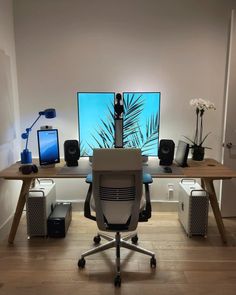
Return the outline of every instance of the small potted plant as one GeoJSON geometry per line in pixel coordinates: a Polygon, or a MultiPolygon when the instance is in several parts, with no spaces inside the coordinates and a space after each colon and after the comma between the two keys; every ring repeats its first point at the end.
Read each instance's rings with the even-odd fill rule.
{"type": "Polygon", "coordinates": [[[195,108],[196,118],[196,127],[195,132],[194,139],[192,140],[185,136],[192,144],[191,146],[192,152],[192,159],[198,161],[200,161],[204,159],[205,149],[207,147],[203,147],[203,144],[210,132],[203,136],[203,116],[206,110],[216,110],[215,106],[212,102],[204,100],[200,98],[196,99],[191,99],[189,104],[195,108]]]}

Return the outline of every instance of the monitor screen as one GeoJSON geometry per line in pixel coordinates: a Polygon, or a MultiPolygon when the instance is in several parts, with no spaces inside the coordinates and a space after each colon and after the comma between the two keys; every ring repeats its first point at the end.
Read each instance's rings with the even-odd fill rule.
{"type": "Polygon", "coordinates": [[[93,148],[110,148],[114,147],[114,108],[115,92],[77,92],[78,112],[79,135],[80,149],[80,156],[93,156],[93,148]]]}
{"type": "Polygon", "coordinates": [[[124,92],[123,95],[124,112],[123,119],[123,141],[124,147],[131,147],[140,148],[142,151],[142,155],[149,156],[157,156],[158,154],[159,133],[160,113],[160,92],[124,92]]]}
{"type": "Polygon", "coordinates": [[[58,130],[56,129],[47,129],[43,130],[37,130],[38,144],[39,155],[39,159],[40,165],[48,165],[61,162],[60,161],[59,151],[58,130]]]}

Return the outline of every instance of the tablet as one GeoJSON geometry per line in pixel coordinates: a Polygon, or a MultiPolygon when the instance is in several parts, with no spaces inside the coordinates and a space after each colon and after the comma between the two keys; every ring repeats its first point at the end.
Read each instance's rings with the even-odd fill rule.
{"type": "Polygon", "coordinates": [[[58,163],[60,162],[59,149],[58,130],[56,129],[46,129],[44,130],[37,130],[38,146],[39,157],[39,161],[40,165],[49,165],[53,164],[58,163]]]}
{"type": "Polygon", "coordinates": [[[183,141],[179,140],[178,144],[175,158],[175,162],[176,162],[178,166],[185,167],[187,167],[187,161],[189,150],[189,144],[183,141]]]}

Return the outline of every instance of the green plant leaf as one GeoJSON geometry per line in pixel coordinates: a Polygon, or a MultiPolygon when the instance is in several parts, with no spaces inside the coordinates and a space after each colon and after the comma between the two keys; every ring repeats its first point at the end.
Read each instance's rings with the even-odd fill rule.
{"type": "MultiPolygon", "coordinates": [[[[211,132],[207,133],[199,144],[197,144],[192,140],[188,137],[186,136],[182,136],[184,137],[189,141],[192,143],[192,147],[190,148],[193,148],[195,146],[200,146],[198,147],[202,146],[202,145],[211,132]]],[[[208,147],[204,147],[209,149],[211,148],[208,147]]]]}
{"type": "Polygon", "coordinates": [[[202,145],[208,136],[211,132],[210,132],[206,134],[200,143],[200,146],[202,146],[202,145]]]}

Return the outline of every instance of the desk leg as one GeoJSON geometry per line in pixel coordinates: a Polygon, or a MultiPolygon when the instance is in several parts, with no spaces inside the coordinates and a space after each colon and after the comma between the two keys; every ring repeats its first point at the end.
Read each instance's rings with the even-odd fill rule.
{"type": "Polygon", "coordinates": [[[213,183],[213,179],[209,179],[205,178],[203,179],[204,187],[209,194],[209,198],[214,215],[217,225],[219,231],[221,236],[222,241],[226,244],[227,242],[226,233],[220,210],[219,207],[215,191],[213,183]]]}
{"type": "Polygon", "coordinates": [[[10,233],[8,239],[8,243],[11,244],[15,241],[14,240],[17,230],[23,210],[26,200],[26,195],[28,192],[30,188],[32,179],[30,178],[26,179],[24,179],[22,185],[18,201],[15,212],[11,228],[10,233]]]}

